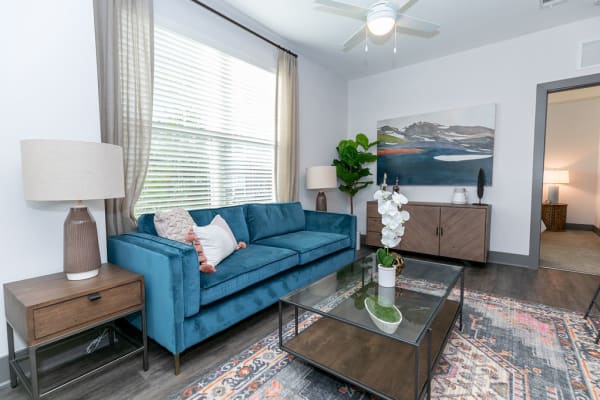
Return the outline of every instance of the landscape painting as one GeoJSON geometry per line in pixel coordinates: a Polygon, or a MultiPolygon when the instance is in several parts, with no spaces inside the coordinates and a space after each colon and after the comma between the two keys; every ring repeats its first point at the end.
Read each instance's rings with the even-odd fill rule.
{"type": "Polygon", "coordinates": [[[491,104],[466,108],[383,120],[377,123],[378,152],[377,169],[377,183],[381,184],[386,173],[388,186],[393,185],[397,178],[400,185],[423,185],[472,186],[476,185],[479,169],[483,169],[485,176],[485,185],[489,187],[492,183],[494,141],[495,137],[495,104],[491,104]]]}

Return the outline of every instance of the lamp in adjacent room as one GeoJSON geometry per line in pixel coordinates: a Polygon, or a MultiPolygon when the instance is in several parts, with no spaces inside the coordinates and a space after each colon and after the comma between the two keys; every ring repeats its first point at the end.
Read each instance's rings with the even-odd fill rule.
{"type": "Polygon", "coordinates": [[[337,188],[336,166],[314,166],[306,169],[306,188],[309,190],[318,190],[316,201],[316,211],[327,211],[327,202],[324,190],[337,188]]]}
{"type": "Polygon", "coordinates": [[[109,144],[77,141],[34,139],[21,141],[22,172],[25,199],[32,201],[75,201],[69,212],[64,224],[63,265],[68,280],[79,280],[91,278],[97,275],[101,264],[96,223],[94,219],[82,201],[124,197],[124,180],[122,147],[109,144]]]}
{"type": "Polygon", "coordinates": [[[547,203],[559,203],[559,188],[558,184],[566,184],[570,182],[569,175],[569,170],[549,170],[544,170],[543,179],[543,184],[549,184],[548,188],[548,192],[547,203]]]}

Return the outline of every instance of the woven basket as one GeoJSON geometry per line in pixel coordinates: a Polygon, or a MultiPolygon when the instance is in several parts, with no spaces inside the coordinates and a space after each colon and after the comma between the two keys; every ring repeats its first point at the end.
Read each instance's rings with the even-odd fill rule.
{"type": "Polygon", "coordinates": [[[560,206],[551,204],[542,204],[542,219],[547,228],[548,231],[564,231],[566,223],[566,216],[567,208],[565,204],[560,206]]]}

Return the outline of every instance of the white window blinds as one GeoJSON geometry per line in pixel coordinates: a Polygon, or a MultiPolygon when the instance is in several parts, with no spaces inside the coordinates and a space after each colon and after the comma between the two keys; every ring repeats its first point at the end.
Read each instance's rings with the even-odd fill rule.
{"type": "Polygon", "coordinates": [[[189,209],[214,207],[254,202],[268,202],[274,199],[274,144],[276,78],[274,73],[253,65],[198,42],[155,26],[155,62],[152,142],[148,171],[142,193],[136,205],[136,214],[177,207],[189,209]]]}

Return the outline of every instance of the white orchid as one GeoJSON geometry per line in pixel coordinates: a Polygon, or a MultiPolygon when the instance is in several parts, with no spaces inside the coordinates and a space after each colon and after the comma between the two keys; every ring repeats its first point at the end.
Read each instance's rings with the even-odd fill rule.
{"type": "Polygon", "coordinates": [[[404,223],[409,220],[410,214],[405,210],[400,210],[403,204],[407,204],[408,200],[405,196],[399,193],[377,190],[374,194],[373,198],[378,201],[378,211],[382,218],[382,222],[383,226],[381,243],[385,246],[385,249],[378,249],[377,256],[380,263],[388,267],[392,267],[393,259],[389,254],[389,249],[397,246],[400,242],[404,233],[404,223]]]}

